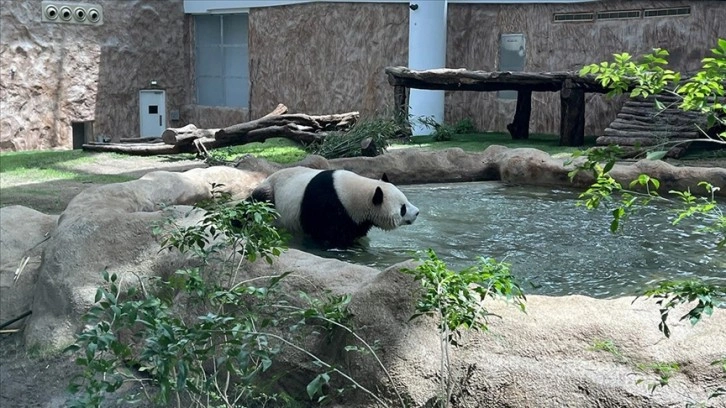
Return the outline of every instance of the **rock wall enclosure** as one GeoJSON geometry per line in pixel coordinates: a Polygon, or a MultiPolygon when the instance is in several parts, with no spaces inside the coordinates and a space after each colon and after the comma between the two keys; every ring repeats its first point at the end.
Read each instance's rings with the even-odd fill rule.
{"type": "MultiPolygon", "coordinates": [[[[454,349],[455,370],[460,379],[454,402],[456,407],[503,406],[615,406],[642,407],[682,405],[686,399],[705,400],[708,390],[723,383],[723,374],[711,362],[722,357],[726,346],[726,314],[718,312],[695,327],[673,320],[672,337],[666,341],[657,329],[658,307],[649,301],[632,302],[632,298],[598,300],[581,296],[552,297],[530,296],[527,315],[496,301],[487,306],[503,319],[491,320],[491,333],[466,333],[462,347],[454,349]],[[678,362],[682,368],[665,387],[652,394],[636,381],[636,363],[678,362]],[[592,349],[594,343],[605,339],[618,346],[620,356],[592,349]]],[[[241,165],[249,170],[220,167],[190,170],[184,173],[152,172],[138,180],[88,189],[76,197],[58,219],[16,206],[0,209],[2,261],[0,310],[3,320],[28,307],[34,312],[24,327],[25,346],[53,350],[69,344],[82,323],[80,317],[91,305],[104,268],[119,275],[126,284],[134,284],[139,277],[166,276],[188,260],[173,253],[158,253],[159,245],[149,227],[169,214],[193,223],[195,214],[187,215],[189,205],[210,196],[210,183],[222,183],[238,198],[243,198],[276,166],[251,159],[241,165]],[[14,270],[26,255],[32,258],[19,283],[13,283],[14,270]]],[[[419,407],[435,397],[439,352],[438,335],[431,319],[410,320],[417,285],[399,270],[412,264],[397,264],[383,271],[289,250],[270,266],[261,262],[248,266],[245,278],[289,271],[305,279],[286,281],[286,291],[305,290],[315,297],[327,289],[337,294],[350,293],[353,297],[350,307],[363,337],[382,343],[380,354],[400,390],[419,407]]],[[[536,150],[493,147],[480,154],[465,153],[458,148],[434,153],[397,151],[372,159],[323,160],[312,156],[304,162],[311,166],[349,169],[376,176],[385,170],[393,182],[458,181],[500,178],[509,183],[561,185],[567,170],[560,161],[536,150]]],[[[682,179],[709,179],[713,184],[726,187],[726,169],[689,169],[642,162],[613,169],[622,177],[635,177],[635,172],[651,168],[676,189],[682,179]]],[[[354,376],[373,388],[387,383],[372,361],[362,360],[352,366],[354,376]]],[[[281,365],[290,375],[281,381],[294,392],[310,374],[307,363],[287,360],[281,365]]],[[[311,340],[312,349],[322,355],[330,355],[328,342],[311,340]]],[[[340,406],[368,406],[362,395],[356,395],[340,406]]]]}

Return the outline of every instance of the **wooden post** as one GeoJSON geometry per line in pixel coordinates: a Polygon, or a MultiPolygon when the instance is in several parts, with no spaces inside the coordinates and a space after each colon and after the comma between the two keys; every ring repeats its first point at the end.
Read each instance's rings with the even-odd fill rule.
{"type": "Polygon", "coordinates": [[[520,90],[517,94],[517,101],[515,113],[512,123],[508,124],[507,128],[513,139],[528,139],[529,133],[528,131],[531,114],[531,108],[532,90],[520,90]]]}
{"type": "Polygon", "coordinates": [[[566,79],[563,83],[562,89],[560,90],[561,108],[560,131],[560,146],[580,146],[584,145],[585,101],[583,88],[575,87],[571,79],[566,79]]]}
{"type": "Polygon", "coordinates": [[[394,105],[396,120],[400,123],[401,129],[401,133],[400,138],[407,140],[412,136],[412,132],[410,123],[408,119],[407,87],[395,85],[394,88],[394,105]]]}

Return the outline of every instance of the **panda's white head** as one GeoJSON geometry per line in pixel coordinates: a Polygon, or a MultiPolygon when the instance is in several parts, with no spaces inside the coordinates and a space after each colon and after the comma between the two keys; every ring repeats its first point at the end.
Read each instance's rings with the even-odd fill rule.
{"type": "Polygon", "coordinates": [[[391,230],[403,225],[413,224],[419,214],[419,209],[409,202],[405,195],[394,185],[389,182],[385,173],[380,181],[363,177],[351,172],[341,170],[335,172],[334,181],[338,196],[352,219],[358,224],[369,223],[384,230],[391,230]]]}

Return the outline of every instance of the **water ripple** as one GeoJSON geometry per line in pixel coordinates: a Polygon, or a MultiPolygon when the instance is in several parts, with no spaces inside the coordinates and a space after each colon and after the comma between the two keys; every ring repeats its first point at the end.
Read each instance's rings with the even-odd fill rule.
{"type": "Polygon", "coordinates": [[[511,263],[513,271],[527,292],[552,295],[583,294],[598,297],[610,297],[635,294],[647,285],[665,279],[700,277],[723,283],[726,279],[726,251],[716,248],[716,236],[696,231],[702,226],[688,219],[673,227],[674,208],[666,205],[650,205],[625,222],[622,232],[613,235],[609,231],[611,216],[607,210],[588,211],[576,206],[577,192],[510,186],[492,182],[442,185],[405,186],[401,188],[412,203],[420,208],[421,214],[415,224],[389,232],[372,230],[366,245],[343,251],[312,251],[321,255],[381,268],[410,258],[414,250],[431,248],[453,269],[461,269],[473,264],[479,256],[491,257],[511,263]]]}

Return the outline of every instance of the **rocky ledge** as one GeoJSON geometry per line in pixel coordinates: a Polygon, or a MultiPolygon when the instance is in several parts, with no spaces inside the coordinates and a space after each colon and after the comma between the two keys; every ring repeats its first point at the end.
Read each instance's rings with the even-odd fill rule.
{"type": "MultiPolygon", "coordinates": [[[[624,298],[602,300],[579,296],[552,297],[529,296],[526,314],[504,303],[490,302],[486,306],[500,318],[492,319],[489,333],[468,332],[451,355],[457,379],[453,401],[455,407],[505,406],[574,407],[606,406],[629,407],[682,406],[689,402],[705,401],[709,392],[724,384],[724,372],[711,362],[723,358],[726,351],[726,314],[719,310],[696,327],[672,317],[672,336],[666,340],[656,327],[661,317],[654,302],[624,298]],[[642,367],[675,362],[680,368],[664,386],[651,393],[646,385],[659,381],[656,375],[642,367]]],[[[57,350],[71,343],[82,324],[81,316],[92,306],[103,268],[118,274],[125,285],[134,285],[143,277],[166,276],[189,262],[185,256],[172,252],[159,253],[160,245],[149,227],[171,215],[188,224],[199,218],[188,206],[210,196],[211,183],[221,184],[237,198],[244,198],[276,165],[250,158],[237,168],[217,167],[190,170],[184,173],[152,172],[135,181],[89,188],[74,198],[60,217],[50,216],[19,206],[0,208],[2,258],[0,319],[4,322],[30,309],[33,315],[14,324],[23,328],[24,345],[35,350],[57,350]],[[19,279],[15,271],[23,261],[25,265],[19,279]]],[[[298,278],[284,279],[284,290],[295,293],[301,290],[322,297],[325,292],[352,294],[350,308],[360,335],[381,345],[379,353],[396,386],[414,406],[427,406],[436,398],[440,353],[438,334],[432,319],[410,320],[418,285],[400,269],[414,266],[408,262],[380,270],[319,257],[290,248],[272,266],[260,261],[242,269],[241,279],[290,271],[298,278]]],[[[396,184],[492,180],[521,184],[572,186],[563,162],[537,150],[492,147],[477,155],[457,149],[435,152],[398,151],[374,158],[328,160],[309,156],[302,164],[319,168],[346,168],[374,178],[385,172],[396,184]]],[[[624,183],[645,171],[662,180],[664,190],[689,188],[704,179],[726,191],[726,169],[679,168],[656,162],[640,162],[629,165],[617,165],[612,173],[624,183]]],[[[353,376],[370,389],[390,390],[391,384],[368,356],[353,361],[324,340],[310,339],[310,351],[333,358],[332,362],[349,367],[353,376]]],[[[283,388],[304,395],[304,384],[311,379],[310,365],[292,355],[281,363],[279,369],[287,374],[280,381],[283,388]]],[[[339,406],[374,406],[361,392],[339,402],[339,406]]],[[[33,406],[55,406],[38,395],[25,395],[33,406]]],[[[28,377],[26,387],[43,387],[48,378],[28,377]]],[[[3,377],[23,375],[22,364],[4,370],[3,377]]],[[[574,188],[589,184],[588,174],[575,177],[574,188]]],[[[722,397],[708,401],[715,405],[726,403],[722,397]]],[[[56,401],[63,401],[63,390],[59,387],[56,401]]]]}

